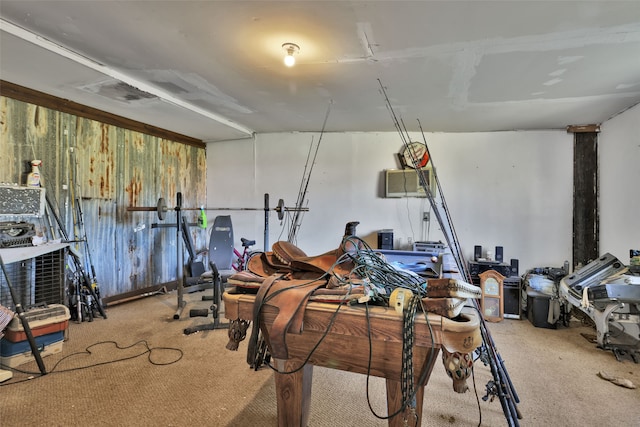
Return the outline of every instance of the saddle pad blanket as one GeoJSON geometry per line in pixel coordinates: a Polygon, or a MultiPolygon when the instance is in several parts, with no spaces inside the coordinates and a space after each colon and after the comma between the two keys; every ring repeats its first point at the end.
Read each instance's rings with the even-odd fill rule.
{"type": "Polygon", "coordinates": [[[364,288],[361,286],[352,286],[348,285],[337,288],[319,288],[314,291],[309,298],[310,301],[333,303],[345,303],[353,300],[357,300],[364,296],[364,288]]]}
{"type": "Polygon", "coordinates": [[[236,273],[235,273],[227,279],[227,284],[248,288],[252,287],[259,288],[263,282],[264,282],[265,278],[257,275],[248,271],[241,271],[236,273]]]}
{"type": "Polygon", "coordinates": [[[468,298],[479,299],[481,296],[481,288],[458,279],[445,278],[441,279],[427,279],[427,296],[431,298],[444,298],[448,297],[461,298],[468,298]]]}
{"type": "Polygon", "coordinates": [[[426,297],[421,300],[425,311],[434,313],[447,318],[455,318],[460,314],[467,300],[466,298],[434,298],[426,297]]]}

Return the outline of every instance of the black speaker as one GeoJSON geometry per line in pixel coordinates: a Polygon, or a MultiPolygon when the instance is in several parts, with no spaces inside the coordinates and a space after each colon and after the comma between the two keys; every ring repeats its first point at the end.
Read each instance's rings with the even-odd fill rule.
{"type": "Polygon", "coordinates": [[[519,276],[519,260],[517,259],[511,259],[510,263],[511,265],[511,276],[519,276]]]}
{"type": "Polygon", "coordinates": [[[495,249],[495,261],[502,263],[504,258],[503,257],[503,247],[501,246],[496,246],[495,249]]]}
{"type": "Polygon", "coordinates": [[[520,293],[521,289],[519,279],[517,282],[511,283],[503,282],[504,312],[504,318],[521,319],[521,313],[520,309],[521,305],[521,295],[520,293]]]}
{"type": "Polygon", "coordinates": [[[378,233],[378,249],[389,250],[394,250],[393,239],[393,230],[387,229],[385,230],[380,230],[378,233]]]}
{"type": "Polygon", "coordinates": [[[482,246],[477,245],[475,246],[474,247],[474,261],[476,261],[481,258],[482,258],[482,246]]]}

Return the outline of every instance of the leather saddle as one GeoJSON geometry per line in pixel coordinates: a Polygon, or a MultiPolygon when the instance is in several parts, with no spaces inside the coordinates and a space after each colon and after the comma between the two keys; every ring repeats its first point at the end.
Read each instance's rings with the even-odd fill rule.
{"type": "Polygon", "coordinates": [[[267,277],[274,274],[285,274],[293,278],[310,278],[311,274],[320,275],[331,274],[342,276],[348,275],[355,266],[348,254],[349,241],[343,240],[339,248],[314,256],[307,256],[305,252],[296,246],[286,241],[275,242],[272,246],[272,251],[263,253],[250,259],[247,266],[247,270],[261,277],[267,277]]]}
{"type": "Polygon", "coordinates": [[[316,291],[325,298],[331,294],[348,301],[344,290],[335,285],[335,276],[349,276],[354,265],[348,254],[349,247],[347,233],[354,233],[357,222],[352,222],[347,224],[342,242],[338,248],[316,256],[309,256],[302,250],[291,243],[284,241],[275,242],[272,246],[272,251],[263,253],[260,257],[252,257],[247,266],[249,272],[264,279],[258,289],[254,305],[252,333],[248,345],[247,361],[251,365],[255,359],[258,348],[258,337],[261,311],[265,304],[277,308],[278,312],[269,332],[265,336],[268,340],[272,357],[280,359],[288,359],[288,352],[285,339],[287,333],[302,333],[305,305],[316,291]],[[326,287],[329,282],[333,282],[333,286],[326,287]]]}

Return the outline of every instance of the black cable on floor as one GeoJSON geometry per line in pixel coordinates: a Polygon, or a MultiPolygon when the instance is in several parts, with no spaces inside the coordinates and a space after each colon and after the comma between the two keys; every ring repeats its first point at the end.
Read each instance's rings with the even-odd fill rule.
{"type": "MultiPolygon", "coordinates": [[[[115,341],[101,341],[90,345],[83,351],[76,352],[66,356],[56,362],[52,369],[48,370],[48,374],[71,372],[119,362],[137,358],[147,354],[147,359],[150,364],[157,366],[164,366],[176,363],[182,359],[184,353],[181,349],[169,347],[150,347],[146,340],[141,340],[128,346],[121,346],[115,341]],[[91,348],[105,344],[113,344],[119,350],[125,350],[133,347],[142,344],[145,350],[142,352],[134,355],[121,358],[68,369],[57,370],[58,366],[63,362],[73,357],[81,355],[92,355],[91,348]],[[176,359],[166,362],[157,362],[153,360],[153,353],[162,350],[177,353],[176,359]]],[[[28,375],[37,375],[34,377],[30,377],[22,380],[10,382],[3,382],[0,386],[7,386],[33,380],[42,376],[39,372],[34,372],[24,371],[16,368],[8,367],[4,367],[16,372],[28,375]]]]}

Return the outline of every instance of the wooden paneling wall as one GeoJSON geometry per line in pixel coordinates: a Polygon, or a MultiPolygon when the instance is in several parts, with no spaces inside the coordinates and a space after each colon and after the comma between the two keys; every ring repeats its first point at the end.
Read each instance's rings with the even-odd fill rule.
{"type": "MultiPolygon", "coordinates": [[[[102,296],[110,299],[152,286],[174,282],[180,269],[176,266],[178,249],[175,228],[152,228],[152,223],[160,223],[155,212],[127,212],[128,206],[155,206],[159,197],[164,197],[170,208],[174,206],[177,192],[183,192],[183,207],[198,207],[206,203],[206,152],[203,144],[184,143],[39,105],[37,96],[28,102],[0,95],[0,182],[24,185],[33,159],[42,159],[43,185],[58,208],[69,235],[86,235],[102,296]],[[73,218],[77,203],[82,206],[85,234],[73,218]]],[[[206,231],[193,226],[190,231],[197,249],[205,249],[207,240],[206,231]]],[[[182,211],[190,223],[197,222],[197,211],[182,211]]],[[[169,210],[163,223],[176,224],[176,213],[169,210]]],[[[47,227],[46,219],[39,219],[37,225],[47,227]]],[[[84,252],[83,244],[77,248],[84,252]]],[[[23,218],[33,222],[34,218],[23,218]]]]}

